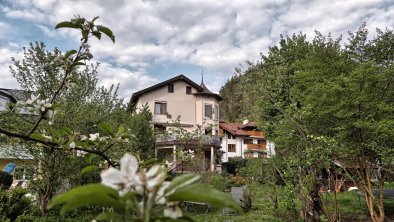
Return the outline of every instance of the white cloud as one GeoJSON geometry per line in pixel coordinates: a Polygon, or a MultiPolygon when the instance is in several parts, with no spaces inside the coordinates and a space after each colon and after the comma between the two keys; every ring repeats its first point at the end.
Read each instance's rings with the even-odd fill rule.
{"type": "Polygon", "coordinates": [[[132,72],[129,70],[124,68],[116,67],[108,63],[100,63],[98,70],[100,77],[99,84],[108,88],[112,85],[120,84],[119,92],[119,96],[127,99],[127,103],[133,93],[142,89],[150,86],[155,84],[160,81],[147,75],[143,69],[132,72]]]}
{"type": "Polygon", "coordinates": [[[11,57],[13,57],[17,59],[21,57],[22,53],[22,51],[17,51],[13,49],[12,50],[12,46],[10,47],[1,47],[0,50],[0,80],[1,78],[0,84],[0,88],[10,88],[15,89],[19,88],[19,84],[17,83],[16,79],[12,77],[10,72],[9,71],[9,67],[11,63],[11,57]]]}
{"type": "MultiPolygon", "coordinates": [[[[52,40],[56,40],[61,35],[74,39],[74,43],[78,46],[78,32],[70,30],[51,31],[57,22],[68,20],[77,14],[87,18],[100,17],[97,23],[104,24],[112,29],[116,37],[116,45],[104,36],[100,42],[92,41],[92,50],[96,59],[102,62],[102,83],[121,82],[122,95],[129,96],[131,91],[164,78],[145,71],[156,66],[164,67],[168,64],[187,64],[208,69],[216,74],[207,77],[213,88],[218,89],[233,73],[233,68],[247,61],[257,61],[260,57],[260,52],[266,52],[268,48],[278,42],[280,34],[289,35],[303,31],[310,40],[314,35],[314,31],[318,30],[325,34],[331,32],[334,38],[342,34],[346,36],[348,30],[355,30],[365,21],[371,32],[377,27],[382,29],[387,26],[393,27],[394,15],[394,6],[391,0],[315,0],[275,0],[251,1],[235,0],[231,1],[199,0],[181,1],[149,0],[133,1],[121,0],[117,1],[89,0],[84,1],[70,0],[8,0],[6,4],[0,4],[0,10],[8,18],[32,21],[52,40]]],[[[182,71],[187,75],[189,70],[182,71]]]]}

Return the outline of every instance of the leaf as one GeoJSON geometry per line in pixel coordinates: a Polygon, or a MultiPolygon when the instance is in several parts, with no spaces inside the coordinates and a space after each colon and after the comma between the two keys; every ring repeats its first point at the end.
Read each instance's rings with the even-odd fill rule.
{"type": "Polygon", "coordinates": [[[113,138],[114,136],[114,134],[112,126],[108,124],[102,123],[103,124],[99,124],[98,127],[100,129],[106,132],[112,136],[113,138]]]}
{"type": "Polygon", "coordinates": [[[75,50],[70,50],[66,52],[64,56],[66,58],[67,58],[76,53],[78,52],[75,50]]]}
{"type": "Polygon", "coordinates": [[[68,21],[64,21],[59,23],[55,26],[55,29],[62,28],[77,28],[74,24],[68,21]]]}
{"type": "Polygon", "coordinates": [[[68,212],[83,206],[89,206],[96,205],[116,208],[117,209],[123,209],[124,205],[120,200],[101,192],[90,192],[86,193],[75,196],[64,204],[65,205],[61,208],[60,215],[64,215],[68,212]]]}
{"type": "Polygon", "coordinates": [[[222,192],[216,190],[204,184],[196,184],[187,186],[177,190],[172,194],[168,198],[169,201],[190,201],[204,203],[208,203],[216,206],[223,207],[227,207],[235,209],[241,212],[242,211],[240,207],[229,195],[222,192]]]}
{"type": "Polygon", "coordinates": [[[41,134],[39,133],[34,133],[30,135],[30,137],[41,140],[47,141],[49,139],[45,137],[41,134]]]}
{"type": "Polygon", "coordinates": [[[122,125],[120,126],[119,127],[117,132],[117,136],[120,136],[125,130],[124,126],[122,125]]]}
{"type": "Polygon", "coordinates": [[[115,212],[104,212],[102,213],[101,213],[94,219],[99,220],[116,221],[123,221],[122,216],[119,214],[115,212]]]}
{"type": "Polygon", "coordinates": [[[86,167],[82,169],[80,174],[82,175],[88,172],[96,170],[99,168],[97,165],[88,165],[90,166],[86,166],[86,167]]]}
{"type": "Polygon", "coordinates": [[[199,175],[191,174],[185,174],[174,178],[171,182],[171,183],[166,190],[166,193],[169,193],[175,190],[189,185],[193,183],[199,179],[200,177],[199,175]]]}
{"type": "Polygon", "coordinates": [[[95,22],[99,17],[100,16],[97,16],[93,18],[91,22],[95,22]]]}
{"type": "Polygon", "coordinates": [[[101,33],[97,31],[93,31],[92,34],[97,38],[100,40],[101,38],[101,33]]]}
{"type": "Polygon", "coordinates": [[[98,31],[103,33],[107,35],[113,42],[114,44],[115,42],[115,36],[114,36],[112,31],[108,28],[104,26],[99,25],[97,26],[96,27],[98,31]]]}
{"type": "Polygon", "coordinates": [[[55,206],[60,205],[66,203],[70,201],[75,197],[78,197],[82,195],[93,194],[101,193],[114,198],[115,199],[119,199],[119,195],[117,191],[111,188],[110,188],[98,183],[99,184],[90,184],[82,186],[77,187],[65,193],[59,195],[53,198],[48,205],[49,209],[54,207],[55,206]]]}
{"type": "Polygon", "coordinates": [[[92,162],[93,156],[92,154],[88,154],[84,156],[84,160],[85,162],[90,164],[92,162]]]}

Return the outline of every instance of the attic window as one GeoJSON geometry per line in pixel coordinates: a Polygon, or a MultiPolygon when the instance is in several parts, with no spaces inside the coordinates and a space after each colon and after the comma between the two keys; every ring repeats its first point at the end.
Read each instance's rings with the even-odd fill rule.
{"type": "Polygon", "coordinates": [[[174,93],[174,85],[172,84],[168,84],[168,93],[174,93]]]}
{"type": "Polygon", "coordinates": [[[186,94],[190,95],[192,93],[192,89],[191,86],[186,86],[186,94]]]}

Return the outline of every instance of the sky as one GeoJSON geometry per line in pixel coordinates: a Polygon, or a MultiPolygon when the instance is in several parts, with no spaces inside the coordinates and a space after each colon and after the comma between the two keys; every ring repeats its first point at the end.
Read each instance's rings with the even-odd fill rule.
{"type": "Polygon", "coordinates": [[[99,41],[92,41],[90,50],[94,56],[94,61],[100,62],[99,73],[99,84],[108,87],[112,84],[120,83],[119,96],[129,99],[134,92],[181,74],[185,75],[195,82],[200,84],[202,69],[204,74],[204,82],[211,91],[218,92],[228,79],[235,74],[235,67],[247,67],[246,61],[255,62],[260,60],[260,53],[266,53],[271,46],[277,45],[281,34],[285,36],[303,32],[309,40],[314,38],[315,29],[324,34],[330,33],[336,38],[341,35],[345,38],[349,31],[356,31],[361,24],[365,22],[372,36],[377,28],[383,29],[387,27],[393,30],[394,22],[394,0],[388,0],[226,0],[82,0],[0,0],[0,88],[20,88],[10,73],[11,57],[22,59],[23,48],[31,42],[40,41],[45,42],[48,50],[58,47],[63,51],[79,47],[79,32],[72,30],[54,30],[55,25],[59,22],[69,20],[76,15],[90,19],[96,16],[101,16],[96,23],[111,28],[117,40],[114,45],[107,37],[99,41]]]}

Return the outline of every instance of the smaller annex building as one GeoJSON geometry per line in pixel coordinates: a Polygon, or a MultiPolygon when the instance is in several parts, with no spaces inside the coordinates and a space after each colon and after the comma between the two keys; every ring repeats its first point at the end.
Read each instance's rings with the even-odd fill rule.
{"type": "Polygon", "coordinates": [[[223,152],[222,158],[222,162],[228,162],[232,158],[236,157],[249,158],[268,158],[272,157],[275,153],[275,146],[273,142],[267,141],[265,137],[265,133],[257,128],[254,122],[249,122],[248,120],[244,120],[243,123],[232,123],[220,122],[219,127],[219,135],[221,138],[221,149],[223,152]]]}

